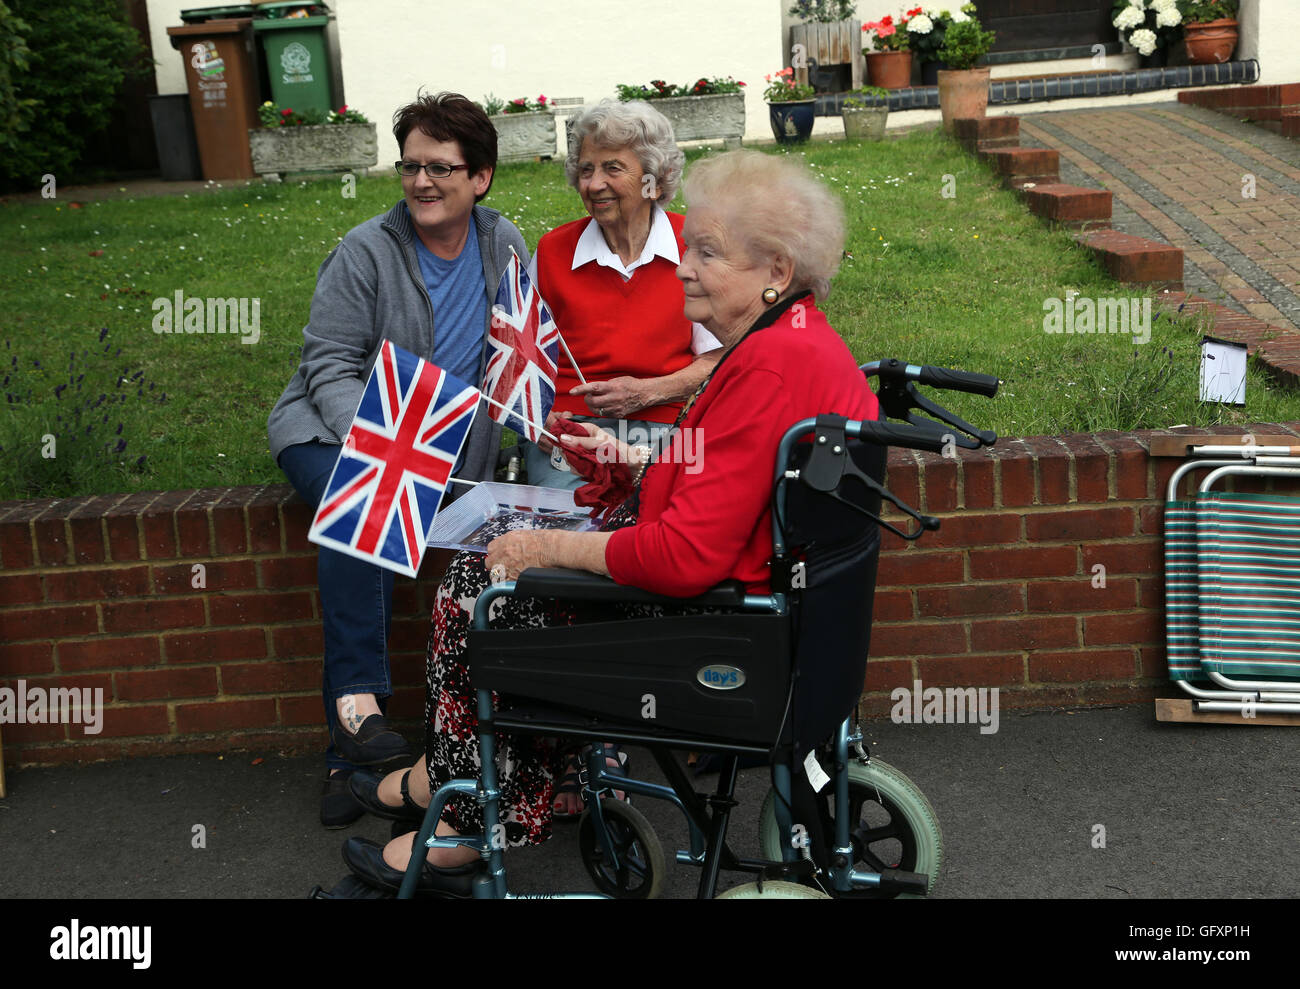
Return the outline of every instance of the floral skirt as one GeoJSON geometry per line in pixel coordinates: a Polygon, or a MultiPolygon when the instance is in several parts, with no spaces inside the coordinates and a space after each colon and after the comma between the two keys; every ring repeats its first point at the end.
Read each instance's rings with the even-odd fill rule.
{"type": "MultiPolygon", "coordinates": [[[[465,552],[455,555],[438,587],[426,664],[426,753],[429,778],[432,791],[451,779],[477,779],[481,766],[477,733],[477,701],[467,666],[467,635],[473,624],[473,610],[479,594],[490,584],[483,553],[465,552]]],[[[516,846],[540,843],[550,837],[554,786],[562,751],[553,738],[498,733],[497,758],[500,821],[504,826],[507,845],[516,846]]],[[[557,602],[550,599],[503,597],[493,602],[490,611],[491,627],[515,629],[571,624],[646,614],[647,608],[557,602]]],[[[442,819],[462,835],[483,832],[482,810],[473,798],[459,794],[447,802],[442,819]]],[[[603,528],[619,528],[635,520],[620,508],[603,528]]]]}

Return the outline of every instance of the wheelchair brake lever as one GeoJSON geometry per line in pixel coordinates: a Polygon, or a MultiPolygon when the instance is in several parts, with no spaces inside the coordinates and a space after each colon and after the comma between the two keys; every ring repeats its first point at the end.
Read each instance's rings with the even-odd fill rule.
{"type": "MultiPolygon", "coordinates": [[[[915,385],[909,381],[906,387],[912,400],[913,407],[920,410],[967,435],[970,439],[954,435],[954,443],[966,449],[978,449],[982,446],[992,446],[997,439],[996,432],[978,429],[916,391],[915,385]]],[[[909,410],[904,419],[911,424],[919,426],[935,426],[933,419],[925,419],[917,416],[909,410]]]]}
{"type": "Polygon", "coordinates": [[[908,541],[915,541],[926,531],[934,531],[940,527],[940,520],[934,517],[922,515],[870,478],[855,469],[845,471],[845,475],[859,479],[871,489],[908,516],[918,521],[918,527],[911,533],[903,532],[895,526],[861,507],[845,499],[833,491],[824,493],[834,500],[838,501],[874,521],[879,525],[908,541]]]}
{"type": "Polygon", "coordinates": [[[877,397],[885,416],[905,421],[914,426],[942,431],[942,427],[935,419],[966,435],[953,434],[953,443],[966,449],[978,449],[982,446],[992,446],[997,438],[995,432],[978,429],[918,392],[914,382],[887,378],[882,378],[878,384],[877,397]],[[933,418],[918,417],[913,413],[917,408],[933,418]]]}

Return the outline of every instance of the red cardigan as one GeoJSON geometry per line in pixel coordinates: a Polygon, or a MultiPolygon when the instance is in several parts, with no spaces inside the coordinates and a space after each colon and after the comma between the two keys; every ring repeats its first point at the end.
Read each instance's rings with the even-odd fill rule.
{"type": "Polygon", "coordinates": [[[612,577],[619,583],[677,597],[695,596],[725,579],[740,579],[753,594],[770,591],[769,562],[772,553],[770,503],[776,450],[784,431],[798,420],[829,412],[857,419],[876,419],[878,404],[850,351],[808,296],[781,316],[773,325],[750,335],[728,355],[691,409],[670,449],[647,469],[642,485],[638,524],[612,532],[604,556],[612,577]]]}
{"type": "MultiPolygon", "coordinates": [[[[626,375],[638,378],[654,378],[674,373],[693,362],[691,322],[684,316],[684,293],[673,263],[660,256],[636,268],[627,282],[618,273],[593,261],[572,270],[575,247],[591,219],[585,218],[560,226],[542,237],[536,251],[538,286],[564,339],[589,382],[602,381],[626,375]]],[[[569,391],[580,383],[562,348],[559,356],[554,411],[590,416],[591,410],[582,396],[569,396],[569,391]]],[[[635,419],[672,424],[684,403],[679,402],[648,407],[635,413],[635,419]]],[[[667,213],[682,253],[681,233],[684,216],[667,213]]]]}

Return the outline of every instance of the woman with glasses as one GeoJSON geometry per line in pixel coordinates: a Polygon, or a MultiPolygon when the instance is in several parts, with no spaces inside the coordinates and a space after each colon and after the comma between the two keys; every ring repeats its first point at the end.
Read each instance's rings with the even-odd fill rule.
{"type": "MultiPolygon", "coordinates": [[[[403,198],[391,210],[352,229],[325,259],[319,270],[299,365],[268,420],[270,452],[300,495],[314,508],[324,492],[383,338],[476,385],[482,380],[491,302],[512,249],[525,261],[529,255],[520,232],[496,211],[479,205],[491,186],[497,159],[497,134],[483,110],[462,95],[443,93],[423,96],[398,110],[394,117],[403,198]]],[[[410,748],[383,715],[383,702],[392,692],[386,647],[393,589],[393,572],[321,547],[318,570],[324,639],[323,695],[330,738],[320,817],[325,827],[344,827],[365,813],[351,795],[347,781],[356,767],[411,760],[410,748]]],[[[496,464],[501,427],[485,415],[476,416],[454,476],[470,480],[490,479],[496,464]]]]}

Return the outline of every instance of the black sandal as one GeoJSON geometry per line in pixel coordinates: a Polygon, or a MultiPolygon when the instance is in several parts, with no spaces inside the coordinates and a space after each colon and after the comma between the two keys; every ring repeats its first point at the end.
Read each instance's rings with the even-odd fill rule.
{"type": "Polygon", "coordinates": [[[552,821],[567,822],[577,821],[583,811],[571,813],[562,813],[555,809],[555,798],[564,793],[572,793],[581,795],[583,787],[580,781],[580,776],[583,766],[579,759],[579,750],[571,749],[565,753],[563,760],[563,772],[559,783],[555,786],[552,799],[552,821]]]}
{"type": "MultiPolygon", "coordinates": [[[[627,779],[630,775],[630,758],[627,752],[618,749],[614,746],[599,742],[606,763],[605,770],[606,775],[621,779],[627,779]],[[612,758],[617,760],[617,766],[610,766],[607,761],[612,758]]],[[[584,769],[587,755],[594,750],[596,743],[592,743],[583,748],[581,755],[584,769]]],[[[624,789],[622,798],[614,798],[630,803],[630,795],[624,789]]],[[[617,787],[610,787],[611,792],[617,787]]]]}

